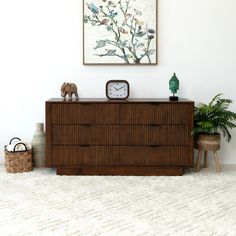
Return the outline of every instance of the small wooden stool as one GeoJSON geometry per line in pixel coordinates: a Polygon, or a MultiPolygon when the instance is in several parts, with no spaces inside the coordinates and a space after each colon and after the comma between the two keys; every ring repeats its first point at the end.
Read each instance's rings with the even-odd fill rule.
{"type": "MultiPolygon", "coordinates": [[[[204,168],[208,167],[208,162],[207,157],[208,151],[200,149],[198,151],[197,161],[195,171],[198,172],[199,172],[200,168],[201,160],[203,151],[204,153],[204,168]]],[[[219,159],[217,153],[217,151],[213,151],[215,163],[216,171],[219,172],[220,172],[220,166],[219,159]]]]}
{"type": "Polygon", "coordinates": [[[209,135],[205,134],[200,134],[196,136],[195,143],[195,148],[199,149],[198,150],[198,154],[196,166],[195,171],[198,172],[199,172],[200,168],[202,153],[204,152],[204,168],[206,168],[208,164],[207,163],[207,157],[208,151],[212,151],[214,155],[214,157],[216,169],[217,172],[220,172],[220,165],[219,160],[217,154],[217,152],[220,148],[220,134],[209,135]]]}

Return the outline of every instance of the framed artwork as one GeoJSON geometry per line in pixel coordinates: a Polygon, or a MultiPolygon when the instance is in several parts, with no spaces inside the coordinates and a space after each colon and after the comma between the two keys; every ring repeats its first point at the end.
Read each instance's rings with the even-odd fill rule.
{"type": "Polygon", "coordinates": [[[83,64],[88,65],[102,65],[106,64],[117,65],[157,65],[157,0],[83,0],[83,64]]]}

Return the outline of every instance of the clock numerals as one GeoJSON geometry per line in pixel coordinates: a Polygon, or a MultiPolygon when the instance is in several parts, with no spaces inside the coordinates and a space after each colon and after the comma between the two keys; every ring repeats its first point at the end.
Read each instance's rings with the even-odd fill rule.
{"type": "Polygon", "coordinates": [[[108,81],[106,85],[106,93],[108,98],[111,99],[124,99],[128,98],[129,94],[129,85],[127,81],[119,80],[121,81],[108,81]]]}

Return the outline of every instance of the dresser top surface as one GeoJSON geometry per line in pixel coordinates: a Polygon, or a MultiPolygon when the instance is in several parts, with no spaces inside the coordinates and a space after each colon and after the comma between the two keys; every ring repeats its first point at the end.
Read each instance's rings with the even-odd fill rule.
{"type": "Polygon", "coordinates": [[[126,103],[124,104],[129,103],[193,103],[193,101],[183,98],[179,98],[179,100],[177,101],[171,101],[167,98],[131,98],[124,100],[111,100],[104,98],[79,98],[77,101],[74,97],[72,100],[67,99],[65,100],[62,98],[52,98],[48,100],[45,102],[56,103],[126,103]]]}

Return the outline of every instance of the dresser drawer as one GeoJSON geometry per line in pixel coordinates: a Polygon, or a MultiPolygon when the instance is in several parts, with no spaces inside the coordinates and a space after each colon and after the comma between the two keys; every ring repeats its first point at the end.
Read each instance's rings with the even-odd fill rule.
{"type": "Polygon", "coordinates": [[[191,147],[189,146],[132,146],[126,146],[120,149],[120,153],[121,161],[122,165],[135,166],[157,166],[161,167],[168,166],[185,166],[192,167],[193,164],[191,160],[189,160],[189,155],[191,155],[191,147]]]}
{"type": "Polygon", "coordinates": [[[187,125],[121,125],[120,128],[120,145],[187,145],[191,143],[189,138],[191,138],[191,131],[189,130],[187,125]]]}
{"type": "Polygon", "coordinates": [[[192,105],[190,104],[177,104],[179,103],[171,104],[149,103],[151,104],[121,104],[120,107],[120,123],[123,124],[187,124],[188,122],[189,116],[190,115],[187,115],[192,113],[192,105]]]}
{"type": "Polygon", "coordinates": [[[79,104],[52,104],[52,121],[51,119],[52,124],[118,124],[119,122],[119,104],[99,104],[81,103],[79,104]]]}
{"type": "Polygon", "coordinates": [[[53,125],[52,128],[52,145],[119,145],[119,126],[117,125],[53,125]]]}
{"type": "Polygon", "coordinates": [[[53,146],[52,149],[52,161],[54,166],[81,166],[85,165],[87,166],[91,165],[96,166],[139,166],[181,166],[192,167],[193,163],[189,156],[191,156],[191,147],[187,146],[122,146],[83,146],[53,146]]]}
{"type": "Polygon", "coordinates": [[[70,166],[91,165],[91,166],[108,165],[119,165],[120,163],[120,155],[119,153],[120,149],[113,146],[53,146],[52,149],[52,159],[53,165],[57,165],[62,166],[60,165],[70,166]]]}
{"type": "Polygon", "coordinates": [[[190,131],[186,125],[52,125],[52,145],[188,145],[189,141],[190,131]]]}

